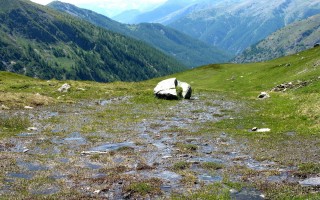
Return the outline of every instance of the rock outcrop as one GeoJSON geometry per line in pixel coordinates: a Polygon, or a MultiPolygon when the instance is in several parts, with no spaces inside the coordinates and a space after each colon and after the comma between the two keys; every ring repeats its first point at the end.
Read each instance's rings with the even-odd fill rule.
{"type": "Polygon", "coordinates": [[[182,98],[186,99],[190,99],[192,94],[192,90],[191,86],[187,83],[179,81],[175,78],[171,78],[162,81],[158,83],[156,87],[154,89],[154,93],[158,98],[170,100],[178,99],[182,98]]]}
{"type": "Polygon", "coordinates": [[[63,84],[58,90],[60,92],[64,92],[62,93],[67,92],[68,92],[68,90],[72,87],[67,83],[63,84]]]}

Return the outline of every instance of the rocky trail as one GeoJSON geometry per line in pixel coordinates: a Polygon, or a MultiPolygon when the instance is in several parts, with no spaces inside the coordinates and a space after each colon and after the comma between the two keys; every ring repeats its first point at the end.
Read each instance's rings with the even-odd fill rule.
{"type": "Polygon", "coordinates": [[[85,101],[79,103],[58,105],[27,110],[2,111],[1,115],[20,115],[27,116],[32,123],[32,127],[0,142],[1,169],[4,180],[0,185],[0,196],[11,197],[21,193],[27,193],[31,195],[51,195],[72,196],[76,194],[82,198],[121,199],[139,199],[170,198],[172,194],[187,194],[213,183],[218,183],[230,192],[232,199],[264,199],[266,195],[249,185],[253,182],[267,182],[276,184],[285,183],[297,183],[303,179],[294,175],[295,168],[281,165],[275,162],[254,160],[250,154],[246,153],[246,144],[222,132],[206,132],[206,126],[210,123],[224,119],[233,120],[239,108],[238,102],[229,102],[214,96],[206,97],[202,94],[189,100],[185,100],[174,103],[164,108],[149,108],[132,103],[131,97],[124,97],[107,100],[85,101]],[[134,189],[133,185],[146,183],[156,188],[145,194],[134,189]],[[248,186],[240,189],[229,186],[226,182],[247,182],[248,186]]]}

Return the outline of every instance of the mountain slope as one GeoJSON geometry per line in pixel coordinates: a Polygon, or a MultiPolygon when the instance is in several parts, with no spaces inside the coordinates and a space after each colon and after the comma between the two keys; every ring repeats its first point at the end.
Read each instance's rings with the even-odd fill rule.
{"type": "Polygon", "coordinates": [[[313,47],[315,43],[320,43],[320,14],[313,16],[295,23],[293,23],[287,26],[272,34],[265,39],[247,49],[240,55],[235,58],[235,62],[256,62],[274,59],[286,55],[293,54],[306,49],[313,47]]]}
{"type": "Polygon", "coordinates": [[[109,18],[89,10],[79,8],[73,5],[56,1],[55,1],[47,5],[57,10],[71,14],[94,24],[115,32],[143,41],[162,51],[168,55],[175,57],[177,60],[190,67],[194,67],[211,63],[219,63],[228,61],[232,56],[221,51],[216,48],[208,46],[202,42],[192,38],[171,28],[158,24],[153,24],[143,23],[135,25],[128,25],[119,23],[109,18]]]}
{"type": "Polygon", "coordinates": [[[48,79],[54,78],[59,79],[76,79],[102,81],[113,81],[117,80],[130,81],[134,81],[143,80],[183,70],[185,67],[170,57],[155,49],[150,47],[143,43],[95,26],[87,22],[80,20],[69,15],[58,12],[43,6],[38,5],[25,0],[2,0],[0,4],[0,17],[1,21],[0,34],[0,70],[5,70],[19,73],[41,78],[48,79]]]}
{"type": "Polygon", "coordinates": [[[128,20],[124,22],[134,24],[140,23],[151,22],[158,22],[158,20],[174,12],[179,10],[196,1],[197,0],[168,0],[163,4],[151,11],[143,13],[138,14],[134,16],[131,17],[133,18],[127,18],[128,20]]]}
{"type": "MultiPolygon", "coordinates": [[[[138,15],[142,13],[138,10],[127,10],[117,15],[112,17],[113,20],[123,23],[132,23],[132,20],[138,15]]],[[[53,1],[52,3],[54,3],[53,1]]]]}
{"type": "Polygon", "coordinates": [[[194,9],[186,15],[182,15],[182,17],[169,24],[169,26],[205,42],[210,45],[213,45],[236,54],[241,52],[251,45],[263,39],[277,30],[291,23],[308,17],[320,13],[320,0],[263,0],[259,1],[251,0],[232,0],[224,1],[218,0],[216,1],[205,1],[197,4],[198,9],[194,9]]]}

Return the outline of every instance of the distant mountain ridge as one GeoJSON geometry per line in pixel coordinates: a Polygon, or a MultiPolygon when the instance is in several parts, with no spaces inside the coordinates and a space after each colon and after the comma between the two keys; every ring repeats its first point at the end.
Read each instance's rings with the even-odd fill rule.
{"type": "Polygon", "coordinates": [[[182,8],[176,9],[165,16],[158,14],[158,10],[162,10],[170,4],[164,4],[153,11],[148,12],[148,14],[157,18],[146,19],[145,22],[159,22],[191,36],[205,42],[206,44],[215,46],[231,53],[238,54],[248,47],[265,38],[270,34],[291,23],[320,13],[320,0],[233,0],[197,0],[191,2],[182,8]]]}
{"type": "Polygon", "coordinates": [[[190,67],[195,67],[211,63],[217,63],[226,62],[231,59],[231,54],[228,54],[214,47],[209,46],[204,43],[185,34],[179,32],[169,27],[159,24],[153,24],[143,23],[135,25],[122,24],[102,15],[89,10],[79,8],[73,5],[57,1],[55,1],[47,5],[50,7],[60,11],[65,12],[99,26],[107,29],[145,42],[171,56],[177,59],[177,60],[190,67]]]}
{"type": "Polygon", "coordinates": [[[101,81],[105,82],[121,80],[122,81],[135,81],[144,80],[177,72],[186,69],[184,65],[178,62],[174,59],[151,47],[142,42],[106,30],[74,17],[31,2],[27,0],[0,0],[0,70],[4,70],[44,79],[68,79],[101,81]]]}
{"type": "Polygon", "coordinates": [[[299,21],[291,24],[285,27],[270,35],[265,39],[252,46],[247,49],[241,54],[235,58],[235,62],[257,62],[269,60],[299,52],[313,47],[315,44],[320,43],[320,14],[312,16],[304,20],[299,21]]]}
{"type": "Polygon", "coordinates": [[[189,5],[200,0],[167,0],[167,1],[158,7],[153,10],[146,12],[136,12],[134,13],[129,11],[125,11],[117,16],[113,17],[114,20],[123,22],[124,23],[135,24],[148,22],[149,23],[155,23],[159,22],[158,19],[166,16],[169,15],[174,12],[184,8],[189,5]]]}

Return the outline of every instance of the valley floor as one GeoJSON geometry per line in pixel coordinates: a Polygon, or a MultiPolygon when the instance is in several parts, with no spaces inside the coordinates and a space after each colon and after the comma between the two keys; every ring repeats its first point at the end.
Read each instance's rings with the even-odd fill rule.
{"type": "MultiPolygon", "coordinates": [[[[261,138],[254,138],[232,135],[217,129],[211,125],[222,120],[234,120],[249,108],[242,101],[227,100],[224,96],[203,92],[195,94],[192,100],[174,101],[163,101],[154,99],[155,103],[136,103],[138,97],[129,95],[103,100],[85,100],[71,104],[60,104],[29,109],[1,111],[1,117],[10,116],[23,117],[28,119],[30,127],[11,136],[3,138],[0,143],[1,170],[0,175],[0,199],[41,199],[45,198],[54,199],[187,199],[290,199],[294,197],[319,199],[319,188],[300,186],[303,180],[318,176],[307,170],[315,166],[302,166],[274,160],[281,154],[292,153],[292,155],[285,155],[293,159],[301,159],[301,155],[318,154],[319,138],[301,138],[294,132],[287,132],[284,147],[289,149],[269,149],[267,158],[260,157],[257,141],[266,142],[261,138]],[[290,145],[295,149],[291,153],[290,145]]],[[[305,156],[305,161],[314,162],[313,158],[318,156],[305,156]]]]}

